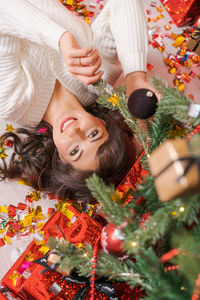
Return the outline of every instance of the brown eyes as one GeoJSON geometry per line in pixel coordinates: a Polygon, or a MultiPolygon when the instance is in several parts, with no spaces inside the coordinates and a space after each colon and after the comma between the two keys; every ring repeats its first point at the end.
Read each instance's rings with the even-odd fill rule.
{"type": "Polygon", "coordinates": [[[70,156],[74,156],[79,150],[79,146],[77,146],[70,152],[70,156]]]}
{"type": "MultiPolygon", "coordinates": [[[[91,132],[88,136],[88,138],[93,139],[96,135],[97,137],[97,135],[99,132],[99,130],[95,129],[95,130],[91,132]]],[[[76,155],[79,151],[79,145],[77,145],[70,153],[69,155],[72,156],[76,155]]]]}
{"type": "Polygon", "coordinates": [[[99,131],[97,129],[95,130],[91,133],[90,133],[88,137],[90,138],[94,138],[98,133],[99,131]]]}

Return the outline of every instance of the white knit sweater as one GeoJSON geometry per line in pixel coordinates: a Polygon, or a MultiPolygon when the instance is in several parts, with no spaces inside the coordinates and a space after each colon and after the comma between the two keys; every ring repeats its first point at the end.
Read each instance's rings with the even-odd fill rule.
{"type": "Polygon", "coordinates": [[[65,31],[69,31],[74,35],[81,46],[84,47],[91,45],[98,48],[103,59],[102,67],[104,71],[104,79],[113,84],[121,72],[121,68],[116,63],[118,57],[125,75],[135,71],[146,71],[146,61],[148,44],[147,41],[147,32],[144,11],[140,0],[108,0],[107,4],[101,13],[92,24],[92,31],[89,25],[80,18],[74,15],[63,6],[59,0],[0,0],[0,118],[18,123],[24,126],[35,126],[41,121],[46,110],[52,95],[56,78],[76,96],[83,106],[87,106],[96,100],[96,96],[91,86],[87,86],[72,78],[70,74],[67,70],[59,50],[59,40],[61,36],[65,31]]]}

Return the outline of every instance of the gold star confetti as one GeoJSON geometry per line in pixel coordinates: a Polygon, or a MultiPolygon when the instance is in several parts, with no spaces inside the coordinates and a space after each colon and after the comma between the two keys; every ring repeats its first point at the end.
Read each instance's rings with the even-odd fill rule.
{"type": "Polygon", "coordinates": [[[16,129],[14,128],[13,128],[12,124],[8,125],[10,124],[6,124],[6,131],[12,132],[16,129]]]}

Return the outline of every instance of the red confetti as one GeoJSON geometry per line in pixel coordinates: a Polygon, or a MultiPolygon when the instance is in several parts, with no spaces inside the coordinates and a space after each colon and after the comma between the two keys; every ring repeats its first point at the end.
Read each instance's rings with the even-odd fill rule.
{"type": "Polygon", "coordinates": [[[48,196],[49,200],[55,199],[55,197],[52,193],[48,193],[48,196]]]}
{"type": "Polygon", "coordinates": [[[12,205],[9,205],[8,210],[8,216],[11,218],[15,216],[16,214],[16,207],[12,205]]]}
{"type": "Polygon", "coordinates": [[[0,247],[4,246],[5,244],[4,239],[2,238],[0,238],[0,247]]]}
{"type": "Polygon", "coordinates": [[[12,147],[13,145],[13,141],[8,139],[6,139],[4,143],[4,145],[8,147],[12,147]]]}
{"type": "Polygon", "coordinates": [[[18,203],[17,209],[21,210],[25,210],[27,207],[28,206],[24,203],[18,203]]]}
{"type": "Polygon", "coordinates": [[[13,231],[8,230],[6,234],[6,235],[10,237],[14,237],[15,236],[15,232],[13,231]]]}
{"type": "Polygon", "coordinates": [[[149,63],[147,63],[147,70],[150,71],[153,67],[153,65],[149,63]]]}
{"type": "Polygon", "coordinates": [[[25,197],[25,201],[32,203],[32,201],[33,201],[29,195],[28,195],[25,197]]]}
{"type": "Polygon", "coordinates": [[[194,98],[193,94],[190,94],[188,95],[191,100],[194,100],[194,98]]]}

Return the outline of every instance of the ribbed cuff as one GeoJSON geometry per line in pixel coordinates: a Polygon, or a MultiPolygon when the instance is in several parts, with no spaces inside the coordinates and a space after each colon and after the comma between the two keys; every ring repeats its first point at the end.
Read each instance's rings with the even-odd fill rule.
{"type": "Polygon", "coordinates": [[[124,50],[122,54],[119,54],[119,60],[121,61],[123,72],[124,70],[124,76],[136,71],[142,71],[146,72],[147,70],[147,53],[143,52],[126,52],[124,50]]]}
{"type": "Polygon", "coordinates": [[[9,54],[7,55],[11,54],[15,54],[18,51],[19,47],[19,40],[15,37],[14,37],[7,35],[2,35],[0,39],[0,55],[9,54]]]}

